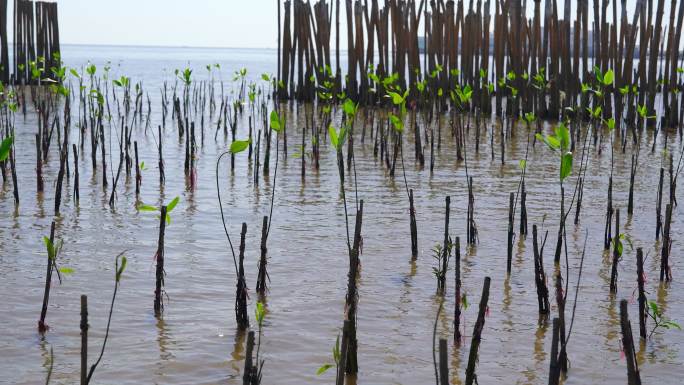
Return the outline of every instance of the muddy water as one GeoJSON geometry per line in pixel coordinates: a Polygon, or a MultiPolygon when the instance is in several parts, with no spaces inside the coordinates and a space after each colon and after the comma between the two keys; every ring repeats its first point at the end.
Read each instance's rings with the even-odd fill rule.
{"type": "MultiPolygon", "coordinates": [[[[49,233],[58,160],[54,145],[45,170],[46,194],[36,195],[34,135],[37,126],[35,114],[17,120],[17,165],[22,203],[15,209],[10,182],[0,191],[0,294],[0,383],[35,384],[45,380],[50,349],[54,350],[53,384],[77,383],[80,369],[79,296],[88,294],[90,322],[90,363],[94,362],[103,339],[113,287],[115,255],[125,250],[129,262],[117,297],[107,349],[94,377],[94,383],[121,384],[241,384],[245,336],[236,332],[234,312],[235,273],[219,215],[214,175],[217,158],[231,143],[221,132],[214,141],[213,128],[207,128],[203,145],[198,138],[197,186],[190,190],[183,175],[184,145],[170,124],[163,137],[167,185],[159,187],[154,136],[140,128],[133,132],[148,170],[143,172],[141,200],[154,205],[181,196],[166,232],[166,289],[168,296],[163,321],[153,317],[154,263],[158,226],[155,214],[135,211],[134,177],[119,185],[115,210],[107,205],[112,184],[103,192],[101,169],[91,170],[88,137],[80,161],[80,204],[66,192],[57,226],[57,237],[65,241],[60,264],[76,270],[61,285],[54,283],[47,318],[50,330],[43,339],[36,330],[43,292],[46,256],[41,238],[49,233]]],[[[363,248],[358,307],[359,384],[425,384],[433,382],[432,329],[441,298],[437,296],[431,248],[443,238],[444,196],[451,195],[451,236],[465,239],[467,199],[464,164],[456,161],[454,141],[444,130],[433,173],[415,166],[412,140],[405,141],[406,177],[415,194],[419,245],[419,259],[411,264],[408,203],[400,172],[394,181],[373,156],[372,140],[355,141],[359,198],[364,199],[363,248]]],[[[292,156],[301,139],[294,128],[303,126],[303,111],[291,106],[287,155],[280,153],[272,227],[268,243],[270,286],[261,350],[265,384],[332,383],[332,371],[317,377],[317,367],[332,360],[330,352],[342,324],[347,267],[343,212],[334,154],[329,146],[322,147],[320,172],[308,167],[305,181],[300,180],[301,160],[292,156]]],[[[482,135],[479,155],[474,150],[475,131],[469,132],[468,169],[474,178],[475,212],[480,244],[462,250],[462,281],[471,306],[464,312],[466,339],[460,350],[449,344],[451,384],[463,383],[469,343],[485,275],[493,279],[477,374],[481,384],[537,384],[547,382],[551,336],[550,321],[539,325],[533,269],[531,236],[515,238],[512,275],[506,279],[506,241],[509,193],[516,190],[519,176],[518,160],[524,157],[527,131],[522,127],[506,146],[506,164],[501,166],[498,131],[494,137],[495,161],[490,156],[489,134],[482,135]]],[[[625,384],[626,366],[620,350],[619,299],[628,298],[633,331],[638,334],[635,251],[627,247],[619,269],[618,296],[609,295],[610,257],[602,249],[611,147],[604,143],[601,154],[591,147],[580,224],[567,227],[571,292],[573,299],[581,250],[588,231],[587,248],[575,322],[568,350],[571,367],[567,384],[625,384]]],[[[630,159],[616,151],[613,200],[621,212],[621,227],[646,254],[647,296],[657,301],[670,318],[684,322],[684,297],[678,257],[684,253],[679,230],[684,226],[679,210],[674,210],[672,256],[674,280],[670,285],[659,285],[659,244],[654,241],[657,180],[664,135],[653,155],[645,138],[635,188],[634,216],[626,216],[630,159]]],[[[248,224],[246,272],[252,323],[262,216],[268,213],[274,180],[259,176],[259,186],[253,185],[253,165],[244,153],[236,157],[235,173],[230,174],[229,161],[222,163],[220,182],[232,237],[238,240],[241,221],[248,224]]],[[[545,254],[547,275],[551,275],[560,201],[555,158],[539,145],[530,149],[527,179],[529,227],[536,223],[550,232],[545,254]]],[[[643,383],[680,384],[684,331],[658,331],[648,341],[637,346],[643,383]]],[[[438,334],[451,341],[453,332],[453,273],[449,271],[443,315],[438,319],[438,334]]],[[[143,75],[153,103],[152,128],[160,120],[158,86],[164,77],[159,65],[143,75]]],[[[111,71],[133,75],[150,63],[129,56],[111,71]]],[[[183,51],[168,53],[179,67],[187,63],[183,51]]],[[[673,134],[667,134],[676,158],[681,141],[673,134]]],[[[240,123],[240,137],[246,137],[246,120],[240,123]]],[[[73,190],[73,173],[64,190],[73,190]]],[[[202,58],[190,63],[203,69],[202,58]]]]}

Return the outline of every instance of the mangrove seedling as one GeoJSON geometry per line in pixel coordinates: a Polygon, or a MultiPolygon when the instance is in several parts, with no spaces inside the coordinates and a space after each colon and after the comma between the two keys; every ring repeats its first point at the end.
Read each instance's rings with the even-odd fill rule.
{"type": "Polygon", "coordinates": [[[665,317],[663,312],[655,301],[648,301],[647,315],[652,318],[655,324],[652,330],[649,335],[649,339],[658,328],[667,329],[675,329],[682,330],[682,327],[676,322],[672,320],[665,317]]]}
{"type": "Polygon", "coordinates": [[[316,373],[318,376],[324,373],[330,368],[334,367],[338,368],[340,360],[340,335],[338,334],[335,344],[332,349],[332,352],[334,364],[326,363],[319,367],[316,373]]]}
{"type": "Polygon", "coordinates": [[[46,332],[49,328],[45,321],[48,306],[53,270],[57,273],[60,285],[62,282],[61,274],[69,275],[75,271],[71,268],[65,267],[61,268],[57,266],[57,260],[62,250],[63,244],[63,240],[54,241],[55,222],[52,222],[50,237],[43,237],[43,241],[46,247],[48,258],[47,269],[43,301],[38,327],[40,333],[46,332]]]}
{"type": "Polygon", "coordinates": [[[115,261],[115,282],[114,289],[111,302],[106,330],[105,335],[100,354],[98,358],[94,364],[90,367],[87,378],[86,384],[90,384],[89,383],[92,377],[96,368],[102,359],[108,338],[111,323],[111,319],[114,305],[117,293],[120,283],[122,275],[126,267],[127,263],[127,258],[123,254],[125,253],[123,252],[116,256],[115,261]]]}

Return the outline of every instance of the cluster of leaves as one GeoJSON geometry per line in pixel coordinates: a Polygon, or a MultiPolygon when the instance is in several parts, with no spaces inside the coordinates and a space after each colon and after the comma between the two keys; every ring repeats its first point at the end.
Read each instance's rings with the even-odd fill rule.
{"type": "MultiPolygon", "coordinates": [[[[62,274],[69,275],[74,272],[74,268],[64,267],[58,267],[56,262],[58,257],[61,253],[63,245],[63,241],[59,240],[55,243],[52,242],[49,237],[43,237],[43,243],[45,244],[49,260],[52,265],[57,271],[57,272],[62,274]]],[[[61,276],[59,276],[60,281],[61,283],[61,276]]]]}
{"type": "Polygon", "coordinates": [[[468,107],[472,99],[473,91],[472,87],[470,85],[466,85],[462,88],[461,85],[456,85],[455,90],[451,91],[450,95],[452,100],[453,101],[458,104],[461,109],[464,109],[468,107]]]}
{"type": "Polygon", "coordinates": [[[242,69],[235,71],[234,74],[233,81],[241,80],[243,82],[247,75],[247,68],[242,68],[242,69]]]}
{"type": "MultiPolygon", "coordinates": [[[[177,196],[167,205],[165,219],[168,226],[171,222],[170,212],[176,207],[179,202],[179,197],[177,196]]],[[[160,208],[140,202],[136,207],[138,211],[151,212],[161,211],[161,208],[160,208]]]]}
{"type": "Polygon", "coordinates": [[[336,130],[332,124],[328,127],[331,143],[337,151],[341,151],[343,145],[347,135],[350,130],[355,118],[358,108],[358,104],[354,103],[351,99],[346,99],[342,105],[345,115],[345,119],[342,126],[340,127],[339,132],[336,130]]]}
{"type": "Polygon", "coordinates": [[[536,134],[536,138],[546,144],[549,149],[560,155],[560,169],[559,174],[561,183],[569,176],[572,170],[573,158],[573,154],[569,151],[571,142],[570,141],[570,135],[569,130],[565,124],[561,122],[555,129],[553,134],[544,136],[539,133],[536,134]]]}
{"type": "Polygon", "coordinates": [[[9,156],[12,146],[14,138],[14,136],[10,135],[4,139],[0,145],[0,162],[2,162],[6,160],[9,156]]]}
{"type": "Polygon", "coordinates": [[[399,113],[398,115],[392,112],[389,112],[388,116],[394,128],[398,133],[402,133],[404,128],[404,123],[405,117],[407,113],[407,107],[406,107],[409,90],[407,90],[402,93],[398,87],[387,91],[387,95],[391,100],[393,105],[398,109],[399,113]]]}
{"type": "Polygon", "coordinates": [[[655,301],[648,301],[648,306],[647,313],[654,321],[655,325],[650,334],[651,336],[658,328],[669,329],[675,329],[682,330],[682,328],[679,324],[672,320],[668,319],[664,316],[663,312],[655,301]]]}
{"type": "Polygon", "coordinates": [[[617,248],[618,256],[619,257],[623,256],[624,246],[623,242],[627,242],[628,246],[629,246],[630,250],[633,250],[633,244],[631,236],[628,235],[630,234],[621,233],[617,236],[612,239],[613,246],[617,248]]]}
{"type": "Polygon", "coordinates": [[[432,268],[433,273],[438,280],[442,280],[445,278],[447,271],[442,270],[443,259],[445,258],[448,260],[451,258],[453,245],[450,241],[447,244],[446,252],[442,245],[438,243],[434,246],[432,250],[433,254],[433,258],[436,260],[437,266],[432,268]]]}

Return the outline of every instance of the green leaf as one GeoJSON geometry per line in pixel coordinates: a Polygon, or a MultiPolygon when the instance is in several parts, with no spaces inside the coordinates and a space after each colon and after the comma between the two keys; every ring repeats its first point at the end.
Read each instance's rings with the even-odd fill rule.
{"type": "Polygon", "coordinates": [[[467,294],[465,293],[463,293],[461,297],[461,303],[463,307],[464,310],[468,308],[469,306],[469,304],[467,298],[467,294]]]}
{"type": "Polygon", "coordinates": [[[574,155],[570,152],[566,152],[561,158],[561,162],[560,177],[561,181],[562,181],[567,177],[569,176],[572,170],[573,156],[574,155]]]}
{"type": "Polygon", "coordinates": [[[607,86],[612,85],[614,80],[614,73],[612,69],[606,72],[603,77],[603,84],[607,86]]]}
{"type": "Polygon", "coordinates": [[[167,213],[165,217],[165,219],[167,226],[171,224],[171,218],[169,214],[167,213]]]}
{"type": "Polygon", "coordinates": [[[264,318],[265,312],[264,308],[263,303],[259,302],[256,303],[255,313],[255,317],[259,325],[260,326],[261,326],[264,318]]]}
{"type": "Polygon", "coordinates": [[[345,140],[347,133],[347,131],[345,127],[341,127],[339,132],[338,143],[340,147],[340,149],[345,140]]]}
{"type": "Polygon", "coordinates": [[[556,129],[556,135],[560,142],[560,149],[564,151],[565,150],[567,150],[570,146],[570,134],[568,129],[565,124],[561,123],[556,129]]]}
{"type": "Polygon", "coordinates": [[[394,105],[398,105],[403,103],[404,99],[399,93],[390,91],[388,94],[391,98],[394,105]]]}
{"type": "Polygon", "coordinates": [[[560,139],[555,136],[547,135],[544,139],[544,141],[551,149],[556,150],[560,149],[561,145],[560,139]]]}
{"type": "Polygon", "coordinates": [[[338,149],[339,145],[339,141],[337,133],[335,129],[331,124],[329,127],[329,133],[331,142],[334,148],[338,149]]]}
{"type": "Polygon", "coordinates": [[[670,328],[675,328],[679,330],[682,330],[682,327],[677,323],[673,321],[669,320],[665,322],[664,321],[663,326],[669,329],[670,328]]]}
{"type": "Polygon", "coordinates": [[[46,247],[48,254],[48,258],[52,261],[55,257],[55,250],[54,246],[52,242],[49,237],[43,236],[43,241],[46,246],[46,247]]]}
{"type": "Polygon", "coordinates": [[[167,213],[169,213],[175,208],[179,201],[179,197],[177,195],[167,206],[167,213]]]}
{"type": "Polygon", "coordinates": [[[10,151],[12,146],[14,137],[12,136],[8,136],[10,137],[5,138],[0,145],[0,161],[5,161],[9,156],[10,151]]]}
{"type": "Polygon", "coordinates": [[[389,114],[389,118],[395,129],[397,131],[401,133],[403,130],[403,121],[397,116],[391,113],[389,114]]]}
{"type": "Polygon", "coordinates": [[[328,363],[323,365],[317,370],[316,374],[319,375],[323,374],[324,373],[334,365],[328,363]]]}
{"type": "Polygon", "coordinates": [[[137,209],[138,211],[142,211],[151,212],[160,210],[157,207],[149,205],[143,204],[142,201],[139,205],[138,203],[137,209]]]}
{"type": "Polygon", "coordinates": [[[345,114],[351,117],[353,117],[356,113],[357,109],[357,105],[350,99],[346,99],[343,104],[343,110],[345,114]]]}
{"type": "Polygon", "coordinates": [[[61,267],[57,270],[61,273],[65,275],[70,275],[74,273],[76,271],[72,268],[66,267],[61,267]]]}
{"type": "Polygon", "coordinates": [[[333,357],[336,363],[339,364],[340,359],[341,355],[340,350],[340,335],[338,334],[337,336],[335,345],[333,349],[333,357]]]}
{"type": "Polygon", "coordinates": [[[521,170],[525,170],[526,166],[526,161],[525,159],[521,159],[519,162],[519,166],[521,170]]]}
{"type": "Polygon", "coordinates": [[[279,133],[282,129],[282,121],[280,117],[276,111],[274,110],[273,109],[270,115],[270,123],[271,129],[279,133]]]}
{"type": "Polygon", "coordinates": [[[656,302],[654,301],[649,301],[648,304],[651,309],[652,312],[655,317],[659,317],[660,315],[659,308],[656,302]]]}
{"type": "Polygon", "coordinates": [[[236,154],[245,150],[251,142],[251,138],[247,140],[236,140],[232,142],[230,147],[230,151],[232,154],[236,154]]]}

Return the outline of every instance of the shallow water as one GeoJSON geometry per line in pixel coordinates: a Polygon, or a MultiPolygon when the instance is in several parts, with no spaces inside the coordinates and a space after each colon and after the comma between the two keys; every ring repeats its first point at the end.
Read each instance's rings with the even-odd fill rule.
{"type": "MultiPolygon", "coordinates": [[[[50,348],[54,349],[53,385],[78,382],[80,366],[79,296],[88,294],[90,325],[90,364],[94,362],[102,343],[113,286],[115,255],[125,250],[129,262],[117,297],[107,349],[93,379],[94,383],[241,384],[245,338],[236,331],[233,308],[236,278],[219,214],[214,177],[216,158],[231,142],[220,132],[216,141],[209,123],[203,145],[198,140],[197,187],[189,190],[183,172],[183,146],[172,123],[166,126],[164,148],[166,185],[159,188],[154,132],[138,128],[133,133],[148,169],[143,174],[141,201],[155,205],[181,196],[166,232],[166,289],[168,297],[162,322],[153,317],[154,265],[158,226],[155,214],[135,211],[134,177],[119,183],[115,210],[108,205],[110,187],[103,193],[100,170],[91,170],[88,137],[80,161],[80,204],[72,201],[73,176],[65,185],[61,216],[57,220],[57,237],[65,241],[60,264],[76,270],[59,285],[54,281],[47,318],[51,330],[41,339],[36,329],[43,292],[46,256],[41,238],[49,233],[54,204],[54,182],[59,164],[54,144],[45,170],[45,195],[36,195],[34,140],[37,116],[17,117],[17,166],[21,203],[16,211],[9,182],[0,190],[0,294],[0,384],[32,384],[44,381],[50,348]]],[[[419,246],[419,259],[411,264],[408,203],[400,174],[393,180],[374,156],[372,140],[355,140],[359,198],[364,199],[363,248],[358,304],[359,384],[424,384],[433,382],[432,329],[441,297],[436,296],[431,248],[442,240],[445,195],[451,195],[451,235],[462,239],[462,281],[471,306],[464,312],[467,338],[460,349],[449,344],[451,384],[463,383],[469,344],[484,276],[492,277],[488,316],[484,329],[477,372],[480,384],[535,384],[547,382],[551,339],[550,321],[539,327],[530,236],[515,239],[512,275],[506,280],[506,241],[509,193],[516,190],[519,176],[518,160],[524,157],[527,132],[522,126],[506,148],[506,164],[501,166],[498,131],[494,137],[495,161],[490,158],[489,134],[482,135],[479,155],[468,145],[468,171],[474,177],[475,213],[480,242],[475,248],[464,248],[467,199],[464,164],[457,162],[453,138],[444,131],[433,174],[415,165],[411,133],[404,146],[407,180],[415,195],[419,246]]],[[[292,156],[301,139],[294,128],[303,125],[303,110],[290,106],[287,156],[280,152],[272,226],[268,242],[270,286],[261,348],[264,384],[332,383],[333,373],[316,376],[317,367],[332,360],[330,351],[342,324],[348,262],[344,233],[344,218],[334,154],[329,146],[322,146],[320,172],[307,167],[306,181],[300,180],[301,160],[292,156]]],[[[629,308],[633,331],[638,342],[635,251],[627,247],[619,268],[618,296],[609,295],[610,257],[603,250],[603,232],[610,160],[608,143],[600,154],[591,147],[580,225],[568,224],[571,300],[586,230],[588,238],[576,318],[568,350],[571,367],[566,384],[625,384],[627,367],[620,351],[619,298],[632,299],[629,308]]],[[[684,298],[678,261],[684,250],[679,234],[683,224],[677,208],[673,216],[672,284],[659,285],[660,245],[654,241],[656,192],[663,136],[655,154],[650,154],[650,142],[644,138],[636,182],[634,216],[626,216],[630,159],[616,150],[613,201],[621,211],[621,227],[646,254],[647,297],[657,300],[669,318],[684,322],[684,298]]],[[[172,69],[190,64],[201,74],[205,64],[220,62],[227,90],[233,70],[246,66],[254,76],[274,69],[273,51],[106,47],[65,47],[66,64],[113,61],[113,78],[122,73],[144,81],[154,112],[152,128],[160,121],[158,89],[164,79],[173,79],[172,69]]],[[[246,276],[251,292],[249,310],[252,324],[262,216],[268,214],[273,179],[259,177],[259,187],[253,185],[252,165],[244,152],[236,157],[235,174],[230,174],[229,161],[222,163],[220,181],[232,239],[239,239],[240,222],[247,222],[246,276]]],[[[529,152],[527,180],[529,229],[536,223],[550,231],[544,259],[548,277],[552,275],[560,196],[556,175],[556,159],[539,144],[529,152]]],[[[637,349],[643,383],[680,384],[684,331],[659,331],[637,349]]],[[[449,271],[443,315],[438,320],[438,335],[453,340],[453,271],[449,271]]],[[[676,161],[682,143],[674,133],[667,134],[676,161]]],[[[108,173],[118,161],[114,143],[108,160],[108,173]]],[[[237,135],[244,139],[247,130],[246,113],[237,135]]],[[[574,174],[566,184],[574,186],[574,174]]]]}

